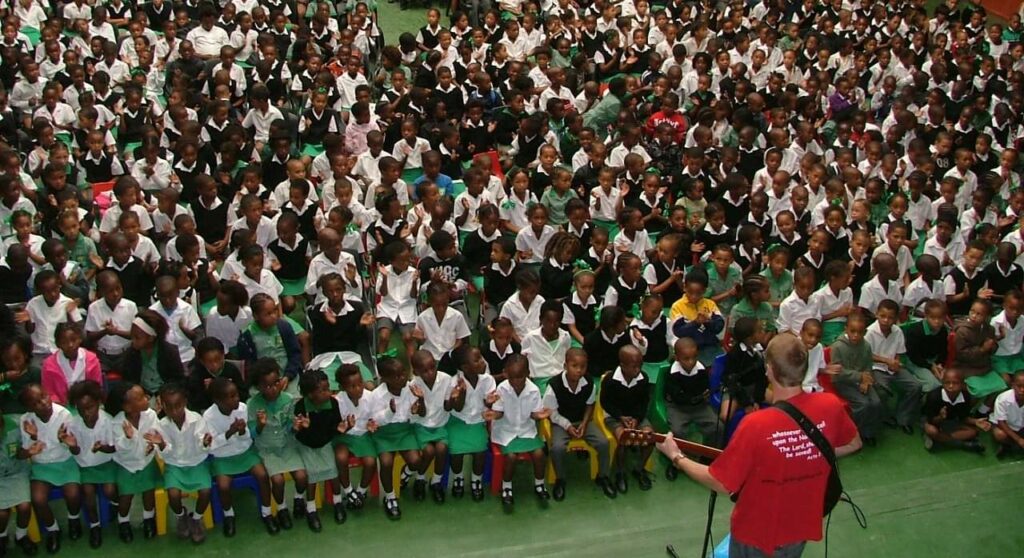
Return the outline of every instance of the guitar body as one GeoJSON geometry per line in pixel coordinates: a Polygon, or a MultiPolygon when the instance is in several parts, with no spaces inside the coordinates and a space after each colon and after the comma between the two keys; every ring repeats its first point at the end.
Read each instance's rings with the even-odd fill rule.
{"type": "Polygon", "coordinates": [[[688,455],[705,458],[709,460],[713,460],[719,456],[723,451],[720,449],[660,434],[647,432],[638,430],[626,430],[623,434],[621,440],[624,445],[648,445],[661,442],[667,438],[671,438],[680,450],[684,453],[688,455]]]}

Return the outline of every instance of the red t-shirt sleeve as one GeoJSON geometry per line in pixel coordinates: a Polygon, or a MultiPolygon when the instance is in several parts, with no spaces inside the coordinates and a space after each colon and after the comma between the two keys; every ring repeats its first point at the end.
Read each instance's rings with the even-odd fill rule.
{"type": "Polygon", "coordinates": [[[831,400],[827,401],[827,407],[838,410],[833,414],[834,428],[826,428],[826,436],[834,448],[849,444],[858,434],[857,428],[850,415],[846,411],[841,400],[833,394],[825,393],[831,400]]]}
{"type": "Polygon", "coordinates": [[[753,423],[757,422],[754,414],[741,421],[726,449],[710,466],[709,473],[731,493],[736,493],[742,488],[754,465],[754,453],[752,446],[759,442],[754,438],[757,429],[753,423]]]}

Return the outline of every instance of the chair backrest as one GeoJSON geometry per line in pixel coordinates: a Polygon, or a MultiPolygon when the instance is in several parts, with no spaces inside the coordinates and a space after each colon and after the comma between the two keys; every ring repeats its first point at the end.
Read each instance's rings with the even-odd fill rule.
{"type": "MultiPolygon", "coordinates": [[[[233,364],[234,366],[238,368],[244,381],[248,383],[249,379],[247,378],[246,369],[246,365],[245,361],[241,360],[237,360],[225,359],[225,363],[233,364]]],[[[243,386],[239,386],[240,388],[243,386]]]]}

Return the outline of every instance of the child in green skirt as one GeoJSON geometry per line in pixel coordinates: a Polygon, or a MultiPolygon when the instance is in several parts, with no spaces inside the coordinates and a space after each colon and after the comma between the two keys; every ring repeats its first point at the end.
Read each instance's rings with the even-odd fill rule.
{"type": "Polygon", "coordinates": [[[446,428],[451,407],[449,399],[453,387],[452,376],[437,370],[437,364],[430,352],[423,350],[414,353],[410,362],[414,376],[409,385],[410,393],[422,402],[420,413],[411,415],[411,421],[421,455],[421,461],[417,470],[413,489],[414,499],[425,500],[427,484],[425,474],[433,461],[434,472],[429,484],[434,502],[444,503],[446,487],[442,485],[442,469],[447,460],[448,450],[448,433],[446,428]]]}
{"type": "Polygon", "coordinates": [[[365,389],[365,383],[358,365],[342,364],[335,373],[336,381],[340,391],[335,397],[338,403],[340,415],[350,426],[346,432],[338,435],[334,438],[335,458],[339,475],[339,483],[349,509],[359,509],[363,507],[370,484],[376,475],[377,464],[376,460],[377,452],[372,436],[368,432],[367,427],[372,411],[370,401],[372,392],[365,389]],[[360,484],[355,490],[351,488],[349,460],[353,456],[360,460],[362,469],[360,484]]]}
{"type": "MultiPolygon", "coordinates": [[[[294,404],[293,429],[309,485],[307,500],[307,521],[313,532],[319,532],[322,527],[315,506],[315,497],[316,485],[321,482],[334,480],[338,475],[331,443],[338,434],[346,432],[349,428],[348,420],[342,420],[336,399],[331,396],[328,376],[322,370],[308,370],[299,377],[299,391],[302,397],[294,404]]],[[[333,501],[334,517],[336,523],[341,524],[347,519],[347,513],[339,495],[335,493],[333,501]]]]}
{"type": "Polygon", "coordinates": [[[105,407],[108,413],[117,410],[113,420],[113,430],[115,446],[114,460],[118,466],[115,477],[118,495],[118,526],[120,539],[124,542],[131,542],[134,537],[129,518],[133,497],[138,494],[142,494],[143,506],[143,533],[146,540],[156,536],[155,508],[155,490],[161,483],[161,477],[155,456],[166,447],[156,411],[150,408],[149,397],[140,385],[126,383],[109,392],[105,407]]]}
{"type": "Polygon", "coordinates": [[[448,400],[451,413],[447,426],[449,440],[448,449],[451,459],[451,471],[453,479],[452,495],[457,498],[462,498],[465,488],[465,477],[463,473],[464,458],[467,454],[472,456],[472,473],[470,485],[471,496],[474,501],[481,501],[484,495],[483,482],[483,474],[489,441],[487,429],[483,414],[486,408],[484,398],[496,389],[495,378],[486,373],[487,364],[478,348],[467,345],[457,350],[454,359],[459,373],[453,378],[453,385],[448,400]]]}
{"type": "Polygon", "coordinates": [[[188,408],[188,393],[181,385],[172,383],[161,387],[159,398],[165,416],[159,422],[168,444],[161,455],[164,462],[164,482],[170,507],[176,518],[178,538],[189,539],[196,544],[203,543],[206,534],[202,516],[209,505],[211,494],[210,481],[211,475],[207,459],[213,438],[202,416],[188,408]],[[190,516],[182,504],[182,495],[189,492],[198,492],[194,510],[190,516]]]}
{"type": "Polygon", "coordinates": [[[250,472],[259,485],[260,517],[268,533],[275,536],[279,531],[279,527],[271,512],[269,477],[259,455],[253,447],[253,440],[247,424],[248,414],[246,404],[241,402],[238,388],[234,382],[224,377],[217,377],[212,380],[207,389],[214,404],[202,414],[213,437],[209,452],[213,458],[210,467],[216,483],[224,514],[224,533],[226,537],[234,537],[236,529],[231,490],[232,476],[250,472]]]}
{"type": "Polygon", "coordinates": [[[15,532],[15,541],[25,555],[32,556],[37,553],[37,546],[28,536],[28,528],[31,516],[30,489],[30,466],[27,453],[22,448],[22,433],[15,415],[4,415],[0,423],[0,438],[3,444],[3,450],[0,454],[0,553],[6,553],[8,524],[13,507],[18,515],[15,532]]]}
{"type": "MultiPolygon", "coordinates": [[[[397,495],[394,489],[392,476],[395,454],[399,452],[410,469],[417,469],[421,458],[414,430],[410,421],[411,414],[423,416],[425,412],[423,400],[413,395],[409,387],[406,373],[401,363],[395,358],[385,358],[378,361],[378,373],[382,382],[371,394],[371,417],[366,428],[372,433],[379,459],[379,471],[382,489],[384,493],[385,514],[391,519],[396,520],[401,518],[397,495]]],[[[403,470],[402,484],[406,483],[408,478],[403,470]]]]}
{"type": "Polygon", "coordinates": [[[522,355],[514,355],[506,361],[504,373],[506,378],[495,391],[485,395],[485,403],[489,408],[483,415],[485,419],[492,421],[491,441],[500,446],[505,460],[504,475],[502,481],[502,503],[506,508],[514,505],[512,484],[518,455],[526,455],[533,464],[535,494],[542,502],[550,499],[545,483],[546,461],[544,451],[545,444],[536,427],[536,421],[548,418],[551,412],[543,407],[539,389],[528,378],[529,368],[527,358],[522,355]]]}
{"type": "MultiPolygon", "coordinates": [[[[280,368],[276,361],[270,358],[260,358],[249,369],[249,375],[258,392],[247,403],[249,429],[253,432],[254,444],[270,477],[271,494],[277,506],[276,520],[281,528],[287,530],[292,528],[292,520],[285,494],[285,474],[290,474],[295,484],[294,514],[297,518],[305,516],[308,504],[305,495],[307,487],[307,475],[291,427],[294,414],[295,397],[284,390],[288,383],[282,376],[280,368]]],[[[315,512],[315,501],[309,501],[312,505],[315,512]]]]}
{"type": "Polygon", "coordinates": [[[59,551],[61,543],[60,530],[48,502],[50,490],[55,486],[61,486],[68,509],[68,533],[71,540],[81,537],[80,508],[80,473],[71,451],[76,445],[74,437],[68,434],[68,426],[71,421],[71,413],[65,408],[52,402],[44,389],[39,384],[30,384],[21,391],[20,400],[28,411],[21,418],[22,429],[20,459],[31,458],[31,491],[32,503],[40,527],[45,530],[46,550],[52,554],[59,551]]]}
{"type": "Polygon", "coordinates": [[[826,283],[811,296],[811,304],[817,304],[821,317],[823,331],[821,341],[822,345],[829,346],[842,335],[845,329],[846,318],[855,307],[852,290],[850,287],[851,273],[848,263],[841,260],[831,260],[825,267],[826,283]]]}
{"type": "Polygon", "coordinates": [[[69,400],[75,407],[77,411],[69,427],[69,432],[76,440],[77,451],[71,450],[80,469],[84,503],[88,514],[90,531],[89,542],[92,549],[102,546],[102,531],[96,495],[98,486],[110,502],[115,502],[117,497],[116,486],[117,465],[113,462],[114,444],[113,421],[109,414],[102,409],[103,397],[102,387],[96,381],[84,380],[73,384],[68,391],[69,400]]]}

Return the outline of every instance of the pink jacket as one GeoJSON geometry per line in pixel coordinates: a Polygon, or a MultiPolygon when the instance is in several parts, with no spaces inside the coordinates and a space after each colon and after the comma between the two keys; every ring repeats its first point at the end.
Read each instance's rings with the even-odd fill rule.
{"type": "MultiPolygon", "coordinates": [[[[41,383],[53,402],[67,406],[69,385],[58,361],[58,354],[54,353],[44,360],[41,367],[41,383]]],[[[85,362],[84,379],[95,381],[103,385],[103,378],[98,357],[92,352],[85,349],[79,349],[85,356],[85,362]]]]}

